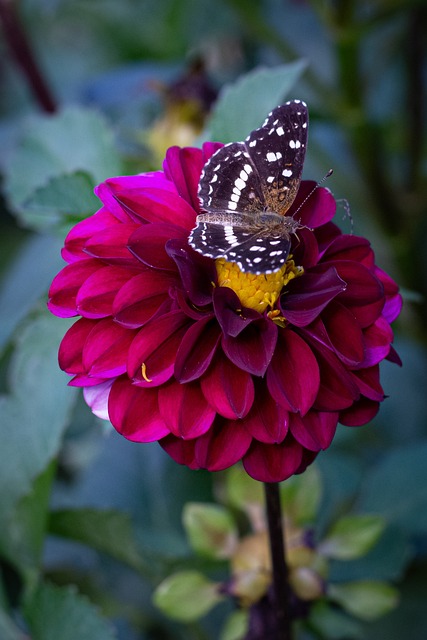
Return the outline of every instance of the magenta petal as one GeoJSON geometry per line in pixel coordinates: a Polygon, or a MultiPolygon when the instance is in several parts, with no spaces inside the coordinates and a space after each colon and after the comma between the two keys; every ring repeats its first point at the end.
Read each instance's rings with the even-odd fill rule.
{"type": "Polygon", "coordinates": [[[78,374],[86,372],[82,361],[82,355],[83,347],[89,334],[97,324],[95,321],[81,318],[69,328],[61,342],[58,357],[60,368],[70,374],[78,374]]]}
{"type": "Polygon", "coordinates": [[[289,416],[287,411],[278,403],[273,399],[263,383],[257,386],[257,394],[250,413],[246,416],[245,423],[245,427],[254,439],[266,443],[278,443],[282,442],[288,433],[289,421],[289,416]]]}
{"type": "Polygon", "coordinates": [[[325,269],[321,267],[319,268],[314,268],[306,273],[290,282],[285,293],[280,298],[279,303],[282,313],[289,322],[299,327],[306,326],[312,322],[328,304],[333,299],[345,290],[346,286],[345,282],[339,277],[335,269],[332,267],[325,269]]]}
{"type": "Polygon", "coordinates": [[[386,360],[398,365],[398,366],[402,366],[402,361],[400,357],[392,345],[391,344],[389,352],[386,358],[386,360]]]}
{"type": "Polygon", "coordinates": [[[98,260],[90,259],[84,259],[66,266],[57,274],[52,283],[49,292],[48,308],[54,314],[61,317],[72,317],[78,314],[76,303],[76,298],[79,290],[83,283],[94,273],[103,266],[98,260]]]}
{"type": "Polygon", "coordinates": [[[144,264],[150,267],[163,270],[176,271],[175,263],[167,253],[165,247],[166,243],[172,238],[187,238],[186,232],[179,228],[171,224],[159,223],[154,223],[147,225],[142,225],[129,237],[128,244],[128,250],[144,264]]]}
{"type": "Polygon", "coordinates": [[[310,411],[303,417],[295,413],[289,414],[290,426],[290,430],[295,439],[305,448],[314,451],[326,450],[330,445],[335,434],[338,420],[338,413],[334,412],[326,412],[310,411]]]}
{"type": "Polygon", "coordinates": [[[331,343],[336,353],[342,362],[348,366],[357,366],[364,360],[365,354],[365,341],[359,324],[352,313],[345,307],[334,301],[322,312],[322,320],[331,343]]]}
{"type": "Polygon", "coordinates": [[[368,423],[376,416],[379,410],[379,403],[363,397],[349,408],[339,413],[339,422],[344,425],[349,426],[360,426],[368,423]]]}
{"type": "Polygon", "coordinates": [[[382,313],[385,319],[390,323],[394,321],[398,316],[402,308],[402,298],[399,292],[398,286],[390,276],[382,270],[375,266],[375,273],[383,285],[386,298],[386,301],[382,313]]]}
{"type": "Polygon", "coordinates": [[[196,459],[199,467],[212,471],[218,471],[223,470],[231,466],[241,459],[249,448],[252,439],[243,426],[239,421],[230,421],[218,419],[212,428],[205,434],[197,439],[195,450],[196,459]]]}
{"type": "Polygon", "coordinates": [[[212,316],[200,320],[191,325],[185,334],[183,338],[176,354],[174,373],[177,380],[181,383],[189,382],[198,378],[205,372],[211,362],[219,343],[220,337],[220,331],[216,322],[212,320],[212,316]]]}
{"type": "Polygon", "coordinates": [[[277,342],[278,328],[268,317],[261,317],[261,319],[254,321],[241,331],[237,337],[233,337],[229,335],[224,335],[222,341],[222,348],[229,359],[238,367],[256,376],[263,376],[267,370],[273,356],[277,342]]]}
{"type": "Polygon", "coordinates": [[[136,333],[123,327],[113,322],[110,318],[106,318],[97,322],[85,341],[83,349],[83,364],[85,369],[90,375],[104,378],[117,376],[123,374],[126,370],[126,362],[128,350],[136,333]]]}
{"type": "Polygon", "coordinates": [[[65,245],[61,253],[64,260],[70,263],[85,257],[83,250],[87,240],[95,234],[106,229],[114,225],[118,225],[119,221],[106,209],[102,207],[98,212],[76,224],[69,232],[65,240],[65,245]]]}
{"type": "Polygon", "coordinates": [[[254,398],[254,387],[252,378],[247,372],[240,369],[222,355],[218,353],[218,356],[201,381],[201,387],[205,397],[211,405],[221,416],[231,419],[242,418],[247,415],[252,405],[254,398]]]}
{"type": "Polygon", "coordinates": [[[280,482],[292,476],[300,467],[303,457],[303,449],[301,445],[294,440],[289,434],[281,444],[269,444],[253,441],[248,453],[243,457],[243,465],[247,473],[256,480],[263,482],[280,482]]]}
{"type": "Polygon", "coordinates": [[[109,380],[94,386],[88,386],[83,389],[83,393],[85,401],[92,411],[92,413],[101,419],[105,420],[109,420],[108,405],[109,394],[114,380],[109,380]]]}
{"type": "Polygon", "coordinates": [[[362,364],[365,367],[369,367],[382,361],[388,354],[390,350],[390,345],[393,339],[393,333],[391,328],[387,321],[382,316],[376,320],[376,322],[365,330],[363,335],[365,344],[365,357],[362,364]]]}
{"type": "Polygon", "coordinates": [[[173,311],[158,318],[154,318],[139,331],[133,341],[128,352],[127,372],[129,376],[137,386],[148,387],[157,386],[167,381],[173,374],[176,352],[188,325],[188,318],[180,311],[173,311]]]}
{"type": "Polygon", "coordinates": [[[282,405],[285,409],[294,412],[299,410],[303,416],[310,409],[318,393],[320,381],[318,364],[312,351],[305,341],[293,331],[285,330],[280,333],[276,350],[267,373],[267,386],[274,399],[282,405]]]}
{"type": "Polygon", "coordinates": [[[110,420],[118,432],[129,440],[136,442],[152,442],[162,438],[170,432],[159,413],[157,395],[157,389],[141,389],[132,385],[127,378],[119,378],[114,383],[110,391],[108,408],[110,420]]]}
{"type": "Polygon", "coordinates": [[[112,314],[112,309],[113,301],[119,289],[136,273],[126,268],[115,266],[106,266],[98,270],[85,280],[78,293],[76,300],[77,309],[82,316],[89,318],[101,318],[112,314]]]}
{"type": "Polygon", "coordinates": [[[246,308],[242,309],[242,305],[236,293],[230,287],[216,287],[213,291],[213,302],[215,314],[224,334],[233,337],[237,336],[253,321],[262,317],[256,310],[246,308]]]}
{"type": "Polygon", "coordinates": [[[192,206],[195,211],[198,211],[200,206],[197,195],[198,184],[205,161],[201,150],[196,148],[182,148],[175,146],[169,148],[166,153],[166,157],[163,165],[166,176],[175,183],[179,195],[183,198],[192,206]]]}
{"type": "Polygon", "coordinates": [[[380,383],[379,366],[378,365],[355,371],[351,373],[362,395],[373,401],[380,402],[384,400],[385,395],[382,387],[380,383]]]}
{"type": "Polygon", "coordinates": [[[195,223],[196,212],[186,201],[177,194],[163,189],[147,188],[142,191],[124,191],[116,196],[119,203],[129,212],[136,215],[143,220],[150,223],[163,223],[176,225],[189,233],[195,223]]]}
{"type": "Polygon", "coordinates": [[[147,269],[141,273],[130,278],[120,289],[114,299],[112,311],[112,314],[116,322],[128,328],[137,328],[142,326],[157,312],[160,307],[168,298],[168,291],[170,286],[176,282],[176,277],[172,274],[147,269]]]}
{"type": "Polygon", "coordinates": [[[185,440],[181,438],[178,438],[171,434],[170,435],[161,439],[159,443],[172,459],[179,464],[185,465],[191,469],[198,469],[200,468],[196,460],[195,453],[195,448],[196,440],[185,440]]]}
{"type": "Polygon", "coordinates": [[[181,384],[175,382],[171,384],[162,386],[159,390],[158,400],[160,412],[162,417],[169,429],[175,436],[187,439],[191,439],[200,436],[208,431],[212,424],[216,415],[215,411],[207,402],[198,384],[181,384]]]}
{"type": "Polygon", "coordinates": [[[128,239],[137,227],[134,223],[131,223],[112,226],[94,235],[86,242],[84,251],[89,255],[101,259],[110,264],[118,264],[124,266],[129,266],[138,268],[140,265],[138,260],[132,255],[127,247],[128,239]]]}
{"type": "Polygon", "coordinates": [[[310,228],[315,228],[321,226],[330,221],[334,217],[336,210],[336,202],[331,192],[327,188],[319,187],[313,191],[317,183],[313,181],[303,180],[300,185],[298,193],[292,206],[287,214],[292,216],[296,214],[296,219],[300,219],[302,224],[310,228]],[[305,201],[310,192],[310,197],[305,201]]]}

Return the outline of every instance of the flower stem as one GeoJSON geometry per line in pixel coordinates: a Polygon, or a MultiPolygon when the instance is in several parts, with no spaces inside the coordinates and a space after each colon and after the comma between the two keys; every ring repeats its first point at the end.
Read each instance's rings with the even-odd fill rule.
{"type": "Polygon", "coordinates": [[[264,483],[266,503],[266,508],[273,575],[273,589],[272,593],[273,603],[277,624],[277,632],[275,640],[292,640],[291,620],[290,611],[290,591],[288,581],[288,567],[286,561],[285,541],[284,537],[280,499],[279,487],[279,483],[264,483]]]}

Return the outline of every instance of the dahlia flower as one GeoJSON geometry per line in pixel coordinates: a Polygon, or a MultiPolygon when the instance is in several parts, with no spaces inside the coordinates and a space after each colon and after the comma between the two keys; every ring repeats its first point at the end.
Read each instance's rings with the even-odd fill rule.
{"type": "Polygon", "coordinates": [[[80,316],[63,338],[59,351],[59,366],[72,376],[71,385],[83,387],[85,399],[96,415],[110,420],[117,431],[132,442],[158,442],[174,460],[193,469],[222,470],[241,460],[247,473],[257,480],[276,483],[304,470],[332,442],[338,423],[349,426],[363,425],[373,419],[385,395],[380,383],[379,363],[385,359],[400,362],[392,346],[391,323],[400,313],[401,300],[396,283],[376,265],[372,248],[366,238],[344,234],[332,221],[337,203],[329,190],[320,187],[304,202],[315,183],[302,181],[289,215],[298,210],[301,227],[293,236],[290,254],[283,268],[269,275],[242,273],[236,264],[200,255],[189,246],[188,238],[199,210],[197,187],[204,164],[221,145],[207,142],[202,149],[170,147],[162,171],[105,180],[95,191],[102,204],[99,212],[77,224],[68,234],[62,254],[68,265],[55,277],[49,291],[49,311],[61,317],[80,316]]]}

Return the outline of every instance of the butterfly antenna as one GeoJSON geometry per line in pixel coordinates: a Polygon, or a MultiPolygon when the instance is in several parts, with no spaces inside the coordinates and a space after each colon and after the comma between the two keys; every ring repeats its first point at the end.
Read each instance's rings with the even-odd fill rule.
{"type": "Polygon", "coordinates": [[[333,169],[330,169],[324,176],[313,188],[305,198],[294,213],[292,217],[294,218],[295,216],[301,209],[304,205],[310,198],[315,191],[321,186],[323,182],[333,174],[333,169]]]}

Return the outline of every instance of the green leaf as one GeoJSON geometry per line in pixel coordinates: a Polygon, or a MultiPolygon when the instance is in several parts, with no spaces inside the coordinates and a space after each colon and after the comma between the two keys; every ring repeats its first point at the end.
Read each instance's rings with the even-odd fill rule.
{"type": "Polygon", "coordinates": [[[93,192],[95,185],[93,178],[88,172],[76,171],[68,174],[63,174],[50,178],[47,184],[36,189],[24,204],[25,209],[31,213],[32,225],[40,230],[68,222],[68,226],[94,213],[100,206],[99,201],[93,192]]]}
{"type": "Polygon", "coordinates": [[[396,589],[390,585],[382,582],[365,580],[351,583],[329,585],[327,591],[327,595],[333,600],[338,603],[349,613],[362,620],[367,621],[375,620],[389,612],[397,605],[399,597],[396,589]]]}
{"type": "Polygon", "coordinates": [[[20,330],[10,368],[10,378],[11,394],[0,397],[0,411],[2,416],[0,458],[0,530],[9,517],[13,508],[21,498],[31,492],[33,481],[47,466],[59,451],[64,431],[68,424],[77,391],[67,386],[68,377],[59,370],[57,360],[57,351],[60,340],[70,325],[70,321],[52,317],[47,312],[20,330]]]}
{"type": "Polygon", "coordinates": [[[185,571],[175,574],[169,577],[160,584],[154,592],[153,601],[156,606],[166,615],[174,619],[184,622],[194,621],[202,617],[224,598],[219,592],[218,585],[208,580],[205,576],[198,572],[194,571],[185,571]]]}
{"type": "Polygon", "coordinates": [[[210,139],[223,142],[242,140],[253,130],[261,125],[269,112],[278,105],[283,102],[306,67],[306,61],[300,60],[295,62],[270,68],[259,67],[239,78],[234,84],[226,86],[220,95],[216,103],[208,126],[210,139]]]}
{"type": "Polygon", "coordinates": [[[315,520],[322,495],[322,479],[317,465],[311,465],[303,474],[296,476],[292,476],[280,485],[280,492],[286,514],[291,518],[294,523],[301,526],[315,520]]]}
{"type": "Polygon", "coordinates": [[[243,511],[252,512],[254,509],[259,510],[264,510],[264,496],[262,483],[251,478],[239,465],[235,465],[226,472],[226,496],[231,505],[243,511]]]}
{"type": "Polygon", "coordinates": [[[114,640],[115,636],[109,623],[102,617],[94,606],[84,597],[78,594],[75,588],[71,587],[64,588],[42,583],[26,604],[24,614],[30,630],[32,640],[114,640]]]}
{"type": "Polygon", "coordinates": [[[382,514],[387,521],[400,526],[403,530],[413,535],[425,535],[427,531],[427,440],[421,440],[414,444],[391,451],[369,472],[365,474],[358,506],[360,510],[382,514]]]}
{"type": "Polygon", "coordinates": [[[18,629],[18,628],[6,612],[0,609],[0,636],[1,640],[24,640],[24,637],[22,631],[18,629]]]}
{"type": "Polygon", "coordinates": [[[313,626],[321,635],[321,637],[330,640],[340,640],[347,639],[363,640],[364,636],[364,632],[359,622],[350,618],[344,613],[331,607],[327,602],[319,602],[314,604],[310,611],[309,618],[310,626],[313,626]]]}
{"type": "Polygon", "coordinates": [[[235,611],[228,616],[220,635],[220,640],[242,640],[245,638],[248,631],[248,611],[241,609],[235,611]]]}
{"type": "Polygon", "coordinates": [[[192,547],[197,553],[211,558],[222,559],[229,558],[233,551],[238,540],[238,535],[236,526],[230,513],[223,507],[217,505],[202,503],[187,503],[184,508],[183,513],[183,523],[192,547]]]}
{"type": "Polygon", "coordinates": [[[50,179],[66,174],[72,174],[76,172],[84,172],[91,176],[93,181],[97,183],[107,178],[121,173],[121,164],[114,143],[113,135],[103,116],[97,111],[79,107],[67,107],[55,116],[34,116],[27,123],[19,145],[7,166],[5,177],[5,185],[6,193],[14,210],[18,213],[20,220],[29,227],[38,229],[41,221],[34,213],[33,208],[27,208],[26,203],[30,202],[37,190],[48,185],[50,179]]]}
{"type": "Polygon", "coordinates": [[[322,555],[341,560],[348,560],[360,557],[364,555],[376,544],[383,532],[385,527],[385,520],[377,515],[352,515],[343,517],[335,523],[326,537],[319,545],[318,550],[322,555]]]}
{"type": "Polygon", "coordinates": [[[107,554],[141,572],[146,573],[147,567],[137,547],[129,515],[112,510],[103,511],[87,508],[80,509],[67,509],[53,511],[50,516],[49,530],[51,534],[78,541],[99,551],[107,554]]]}

